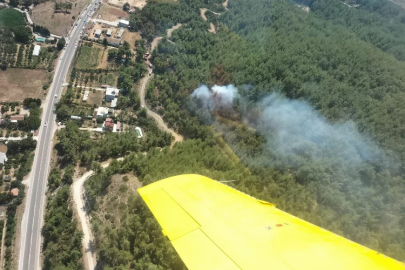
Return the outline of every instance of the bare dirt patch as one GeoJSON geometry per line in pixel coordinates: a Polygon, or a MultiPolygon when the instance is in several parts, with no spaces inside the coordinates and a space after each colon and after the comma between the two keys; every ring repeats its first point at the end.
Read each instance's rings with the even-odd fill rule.
{"type": "Polygon", "coordinates": [[[48,72],[46,70],[18,69],[8,69],[8,70],[0,72],[0,101],[22,101],[26,98],[37,98],[44,99],[46,96],[46,92],[42,88],[44,84],[48,82],[47,76],[48,72]]]}
{"type": "Polygon", "coordinates": [[[102,91],[94,91],[94,93],[91,91],[90,91],[87,102],[87,104],[94,104],[100,106],[101,106],[103,98],[104,98],[104,92],[102,91]]]}
{"type": "Polygon", "coordinates": [[[122,41],[127,41],[129,44],[131,49],[135,49],[135,42],[136,40],[140,40],[142,39],[139,32],[131,32],[127,30],[126,29],[122,37],[122,41]]]}
{"type": "Polygon", "coordinates": [[[103,3],[97,11],[95,15],[94,16],[95,19],[100,19],[110,21],[114,21],[128,17],[128,14],[120,8],[114,7],[105,3],[103,3]]]}
{"type": "Polygon", "coordinates": [[[89,2],[90,4],[90,0],[68,0],[62,2],[68,2],[72,3],[72,9],[70,10],[70,14],[60,13],[54,13],[54,1],[49,1],[36,5],[33,10],[31,17],[34,23],[35,24],[47,27],[50,31],[53,34],[62,36],[66,35],[68,31],[75,21],[72,17],[74,16],[77,19],[80,13],[89,2]]]}
{"type": "Polygon", "coordinates": [[[7,151],[7,145],[3,144],[0,144],[0,152],[6,153],[7,151]]]}
{"type": "Polygon", "coordinates": [[[136,7],[142,9],[146,4],[146,0],[108,0],[108,4],[110,4],[114,6],[121,7],[126,3],[128,2],[129,3],[131,7],[136,7]]]}

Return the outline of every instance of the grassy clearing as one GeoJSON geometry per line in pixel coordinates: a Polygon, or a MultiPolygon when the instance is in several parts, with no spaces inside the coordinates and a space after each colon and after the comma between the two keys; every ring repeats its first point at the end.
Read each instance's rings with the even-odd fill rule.
{"type": "Polygon", "coordinates": [[[97,46],[87,47],[89,46],[82,46],[80,50],[80,53],[78,58],[77,61],[76,67],[79,69],[88,69],[95,68],[99,65],[100,55],[102,48],[97,46]]]}
{"type": "Polygon", "coordinates": [[[8,28],[21,25],[26,25],[25,18],[24,20],[24,15],[20,12],[16,10],[9,8],[4,9],[0,10],[0,27],[6,27],[8,28]]]}

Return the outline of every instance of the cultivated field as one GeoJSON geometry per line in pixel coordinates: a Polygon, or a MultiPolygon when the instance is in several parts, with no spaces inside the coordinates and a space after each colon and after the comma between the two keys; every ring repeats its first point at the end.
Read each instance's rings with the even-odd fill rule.
{"type": "Polygon", "coordinates": [[[0,27],[10,27],[22,25],[26,25],[26,23],[24,17],[22,13],[16,10],[9,8],[4,9],[0,10],[0,27]]]}
{"type": "Polygon", "coordinates": [[[79,56],[77,60],[76,67],[79,69],[86,69],[97,68],[101,61],[100,61],[103,57],[103,51],[105,50],[103,47],[94,45],[91,47],[84,45],[85,46],[81,46],[79,56]]]}
{"type": "Polygon", "coordinates": [[[114,21],[128,17],[128,14],[120,8],[117,8],[104,3],[103,3],[97,11],[95,15],[94,14],[94,18],[99,19],[101,19],[109,21],[114,21]]]}
{"type": "Polygon", "coordinates": [[[26,97],[34,98],[38,98],[45,99],[45,92],[42,88],[45,83],[49,82],[47,76],[48,72],[44,70],[20,69],[9,69],[5,71],[0,71],[0,100],[9,102],[12,101],[23,101],[26,97]]]}
{"type": "Polygon", "coordinates": [[[49,1],[36,5],[33,10],[31,17],[34,23],[48,28],[52,34],[64,36],[73,24],[75,20],[71,18],[73,17],[78,18],[79,14],[88,3],[90,3],[90,0],[68,0],[67,2],[72,2],[72,9],[70,10],[70,14],[58,13],[54,13],[54,1],[49,1]]]}

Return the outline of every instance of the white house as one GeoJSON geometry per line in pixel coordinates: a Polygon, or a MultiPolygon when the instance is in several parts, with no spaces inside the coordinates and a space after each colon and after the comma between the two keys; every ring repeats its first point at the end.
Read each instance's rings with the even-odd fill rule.
{"type": "Polygon", "coordinates": [[[103,107],[98,107],[98,109],[96,111],[96,116],[99,117],[105,117],[109,115],[113,115],[114,113],[114,109],[103,107]]]}
{"type": "Polygon", "coordinates": [[[111,36],[112,34],[112,30],[110,29],[108,29],[106,33],[107,36],[111,36]]]}
{"type": "Polygon", "coordinates": [[[121,27],[125,27],[128,28],[129,24],[129,22],[130,21],[121,19],[120,21],[119,19],[119,25],[117,26],[121,27]]]}
{"type": "Polygon", "coordinates": [[[105,100],[110,102],[116,98],[117,96],[118,98],[119,92],[120,90],[116,88],[112,87],[107,87],[106,90],[105,100]]]}
{"type": "Polygon", "coordinates": [[[32,55],[35,56],[39,56],[40,51],[41,47],[40,45],[35,45],[32,55]]]}

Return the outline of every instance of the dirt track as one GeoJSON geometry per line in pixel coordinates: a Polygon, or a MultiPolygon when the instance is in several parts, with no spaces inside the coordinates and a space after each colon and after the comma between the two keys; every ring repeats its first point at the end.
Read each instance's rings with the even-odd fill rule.
{"type": "MultiPolygon", "coordinates": [[[[156,121],[159,128],[164,131],[167,132],[171,133],[174,138],[174,141],[172,142],[172,146],[177,142],[183,141],[183,137],[172,129],[167,126],[167,125],[159,115],[149,109],[146,104],[145,99],[146,87],[149,80],[153,77],[153,72],[152,75],[146,74],[142,80],[140,82],[140,86],[138,92],[139,95],[141,100],[141,104],[147,111],[147,115],[152,118],[156,121]]],[[[151,51],[153,51],[157,46],[162,39],[162,37],[157,37],[152,41],[151,46],[151,51]]],[[[181,27],[181,24],[178,24],[167,30],[167,37],[171,37],[172,32],[177,29],[181,27]]],[[[148,69],[148,73],[153,71],[153,69],[148,69]]],[[[148,59],[147,64],[149,64],[149,60],[148,59]]]]}

